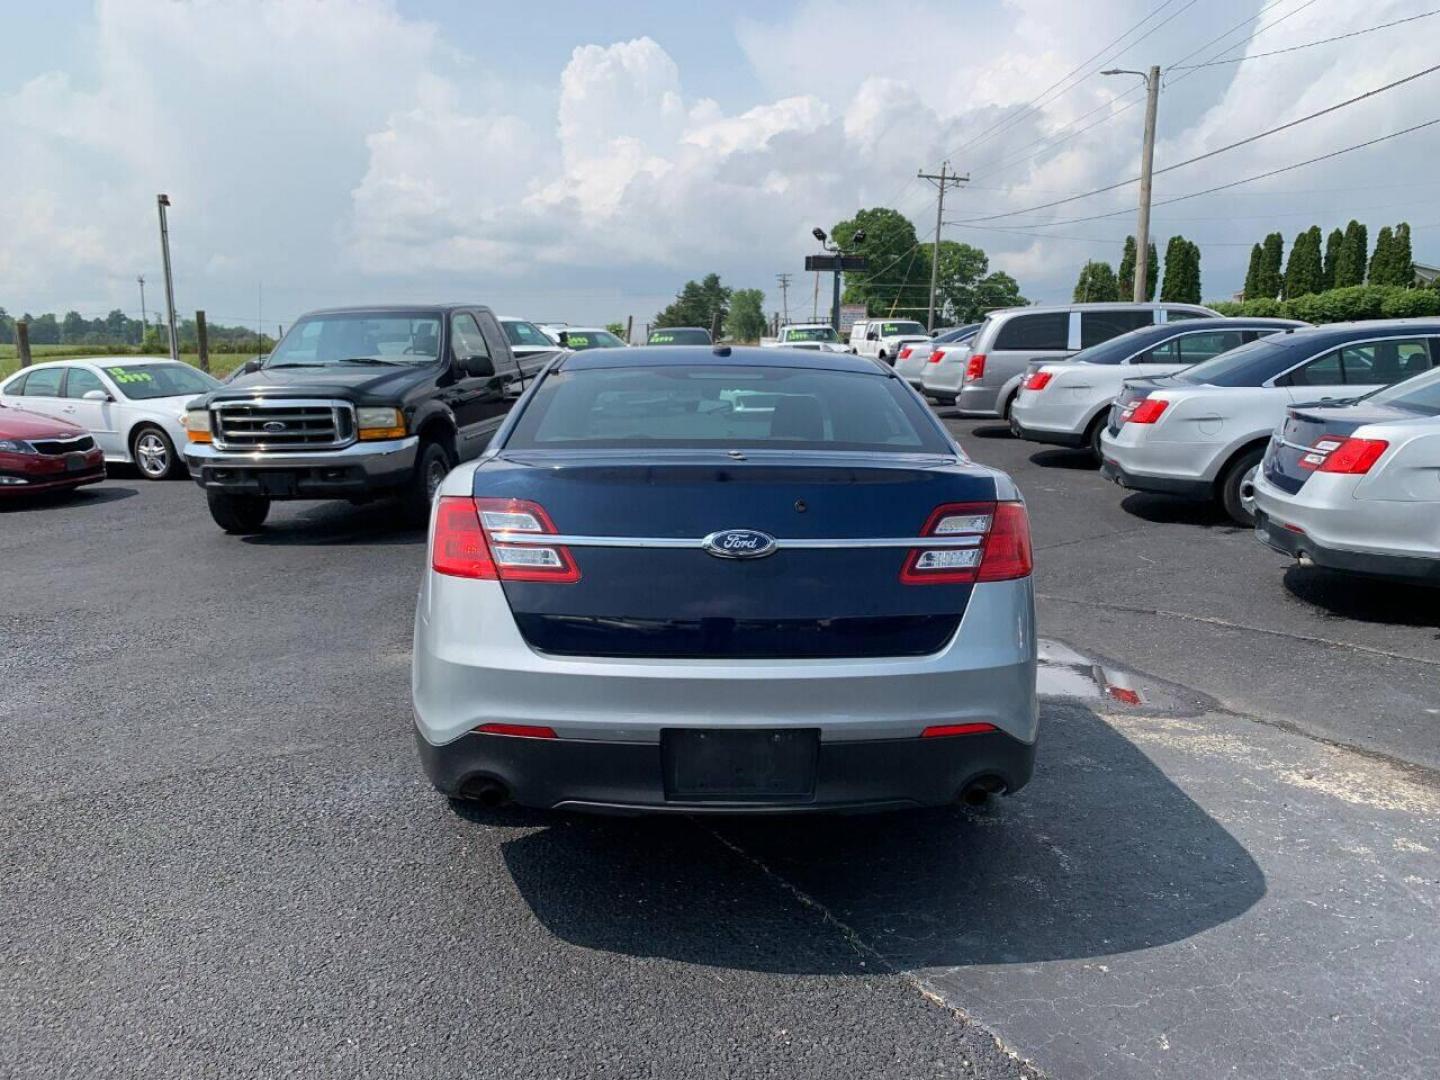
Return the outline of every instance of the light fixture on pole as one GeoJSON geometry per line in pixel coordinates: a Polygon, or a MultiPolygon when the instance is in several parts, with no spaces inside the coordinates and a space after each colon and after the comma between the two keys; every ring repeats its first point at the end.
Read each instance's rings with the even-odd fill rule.
{"type": "Polygon", "coordinates": [[[1111,69],[1100,72],[1105,76],[1129,74],[1143,78],[1146,82],[1147,100],[1142,154],[1136,244],[1136,262],[1132,300],[1139,302],[1147,299],[1149,231],[1154,146],[1160,75],[1160,66],[1152,66],[1147,72],[1125,69],[1111,69]]]}
{"type": "Polygon", "coordinates": [[[809,256],[806,260],[806,271],[827,269],[832,272],[832,298],[831,325],[838,335],[840,328],[840,279],[842,271],[850,269],[865,269],[867,264],[865,258],[850,254],[854,247],[864,243],[866,236],[864,229],[857,229],[852,235],[849,245],[831,243],[825,231],[819,227],[814,227],[811,234],[822,246],[827,253],[823,256],[809,256]]]}

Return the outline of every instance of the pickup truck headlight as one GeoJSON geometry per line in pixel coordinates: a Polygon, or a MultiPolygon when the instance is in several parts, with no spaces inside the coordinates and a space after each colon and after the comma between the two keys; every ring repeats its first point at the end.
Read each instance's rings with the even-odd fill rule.
{"type": "Polygon", "coordinates": [[[404,417],[400,410],[393,408],[360,408],[355,411],[359,440],[378,440],[405,437],[407,433],[404,417]]]}
{"type": "Polygon", "coordinates": [[[212,442],[211,420],[209,410],[187,410],[182,417],[182,422],[186,432],[188,441],[196,443],[208,443],[212,442]]]}

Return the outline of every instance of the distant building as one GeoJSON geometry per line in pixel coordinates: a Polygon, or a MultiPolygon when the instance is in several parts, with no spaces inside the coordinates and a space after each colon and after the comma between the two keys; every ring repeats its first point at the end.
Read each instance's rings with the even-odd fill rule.
{"type": "Polygon", "coordinates": [[[1413,262],[1416,286],[1433,286],[1440,278],[1440,266],[1436,266],[1413,262]]]}

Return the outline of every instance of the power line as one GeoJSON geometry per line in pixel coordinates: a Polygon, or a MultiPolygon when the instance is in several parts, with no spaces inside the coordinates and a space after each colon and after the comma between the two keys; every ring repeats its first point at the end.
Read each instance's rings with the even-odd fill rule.
{"type": "MultiPolygon", "coordinates": [[[[1303,161],[1255,175],[1202,190],[1172,197],[1156,202],[1155,206],[1167,205],[1211,194],[1287,172],[1378,144],[1440,123],[1440,117],[1303,161]]],[[[1052,222],[1020,223],[1026,228],[1045,228],[1108,218],[1133,213],[1129,207],[1113,211],[1052,222]]],[[[970,223],[956,221],[957,225],[970,223]]]]}
{"type": "Polygon", "coordinates": [[[1387,23],[1286,48],[1248,55],[1248,56],[1223,60],[1215,60],[1193,65],[1174,65],[1169,70],[1197,70],[1202,68],[1225,65],[1285,54],[1356,37],[1429,17],[1440,13],[1440,9],[1436,9],[1387,23]]]}
{"type": "MultiPolygon", "coordinates": [[[[1155,171],[1154,176],[1168,173],[1291,128],[1357,103],[1440,70],[1440,63],[1423,70],[1297,119],[1155,171]]],[[[979,222],[1015,216],[1050,208],[1119,189],[1139,180],[1138,176],[1080,194],[1017,210],[964,220],[967,222],[979,222]]]]}

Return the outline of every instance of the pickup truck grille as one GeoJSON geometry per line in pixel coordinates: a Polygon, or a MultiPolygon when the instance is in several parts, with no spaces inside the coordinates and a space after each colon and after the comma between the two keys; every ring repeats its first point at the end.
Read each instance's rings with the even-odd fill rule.
{"type": "Polygon", "coordinates": [[[89,452],[95,445],[93,438],[89,435],[63,439],[31,440],[31,444],[39,455],[60,455],[73,452],[89,452]]]}
{"type": "Polygon", "coordinates": [[[218,448],[258,452],[306,449],[332,449],[345,446],[355,441],[355,424],[353,407],[347,402],[326,400],[254,400],[234,402],[220,402],[212,405],[214,441],[218,448]]]}

